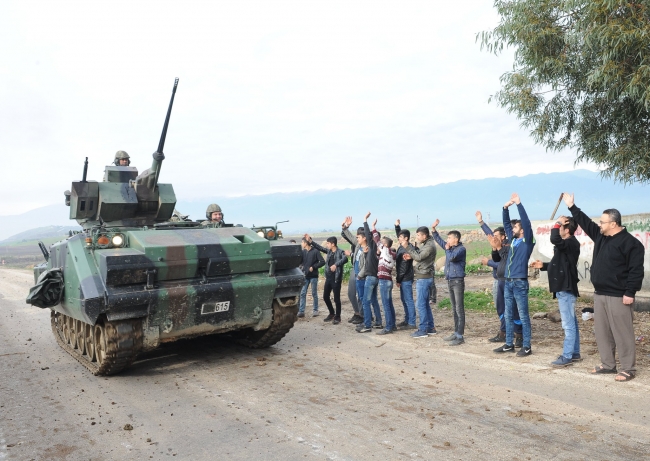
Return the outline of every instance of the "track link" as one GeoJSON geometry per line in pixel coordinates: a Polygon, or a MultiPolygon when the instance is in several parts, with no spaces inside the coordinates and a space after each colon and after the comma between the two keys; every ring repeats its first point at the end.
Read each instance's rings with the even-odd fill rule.
{"type": "Polygon", "coordinates": [[[143,340],[142,319],[132,319],[113,322],[105,322],[92,326],[83,322],[71,320],[69,316],[51,311],[51,324],[54,335],[60,346],[96,376],[116,374],[130,365],[142,349],[143,340]],[[82,325],[78,332],[76,327],[72,334],[82,334],[89,339],[81,347],[66,338],[66,332],[69,338],[71,329],[66,326],[73,323],[82,325]]]}
{"type": "Polygon", "coordinates": [[[283,300],[274,299],[273,304],[273,314],[271,326],[268,329],[259,331],[247,330],[235,333],[234,337],[237,342],[247,347],[254,348],[267,348],[279,342],[292,328],[297,318],[298,306],[296,297],[283,300]]]}

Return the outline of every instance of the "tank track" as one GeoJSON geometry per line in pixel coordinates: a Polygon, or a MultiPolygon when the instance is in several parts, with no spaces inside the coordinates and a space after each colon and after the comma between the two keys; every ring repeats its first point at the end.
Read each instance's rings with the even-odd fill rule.
{"type": "Polygon", "coordinates": [[[258,331],[248,330],[236,332],[234,337],[238,343],[250,348],[267,348],[279,342],[291,329],[297,319],[298,307],[296,296],[292,298],[287,298],[283,301],[278,299],[274,299],[273,304],[273,314],[271,326],[267,329],[258,331]]]}
{"type": "Polygon", "coordinates": [[[94,375],[99,376],[116,374],[126,368],[131,364],[142,349],[143,340],[142,319],[135,319],[98,323],[93,326],[52,310],[51,315],[51,324],[53,332],[58,344],[94,375]]]}

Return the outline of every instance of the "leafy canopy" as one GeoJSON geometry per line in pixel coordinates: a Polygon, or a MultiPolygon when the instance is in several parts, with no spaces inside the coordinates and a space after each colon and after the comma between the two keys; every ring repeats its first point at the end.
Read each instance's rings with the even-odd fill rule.
{"type": "Polygon", "coordinates": [[[557,151],[567,147],[577,149],[576,163],[590,161],[602,168],[603,175],[625,183],[650,181],[650,0],[635,1],[593,0],[498,0],[493,3],[501,18],[499,25],[493,30],[478,34],[482,49],[498,54],[507,46],[515,49],[513,70],[501,76],[501,89],[493,97],[500,106],[517,115],[537,143],[544,145],[548,150],[557,151]]]}

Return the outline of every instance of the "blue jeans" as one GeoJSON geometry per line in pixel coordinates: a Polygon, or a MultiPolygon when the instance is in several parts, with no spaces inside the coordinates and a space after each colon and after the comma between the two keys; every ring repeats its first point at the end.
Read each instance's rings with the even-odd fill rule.
{"type": "Polygon", "coordinates": [[[513,309],[517,308],[522,325],[523,343],[523,347],[531,347],[531,327],[528,304],[528,300],[529,284],[527,279],[511,279],[505,281],[504,291],[505,303],[506,344],[513,345],[514,328],[513,309]]]}
{"type": "MultiPolygon", "coordinates": [[[[505,299],[504,295],[505,287],[505,281],[498,281],[497,292],[496,310],[500,320],[500,331],[504,333],[506,332],[505,314],[505,299]]],[[[520,319],[516,301],[516,298],[514,304],[512,311],[513,320],[514,326],[514,334],[522,334],[522,323],[520,319]]]]}
{"type": "Polygon", "coordinates": [[[405,314],[405,322],[410,325],[415,325],[416,319],[415,309],[415,305],[413,297],[413,281],[410,280],[401,282],[400,287],[400,296],[403,306],[405,314]]]}
{"type": "Polygon", "coordinates": [[[365,282],[365,278],[363,279],[355,279],[356,289],[358,302],[360,307],[360,314],[363,318],[364,314],[363,305],[364,292],[365,282]]]}
{"type": "Polygon", "coordinates": [[[416,307],[420,320],[418,330],[423,333],[426,333],[434,328],[434,321],[430,304],[430,295],[433,282],[433,278],[429,278],[425,279],[416,279],[416,307]]]}
{"type": "Polygon", "coordinates": [[[385,330],[391,330],[396,329],[395,318],[395,311],[392,299],[393,280],[379,279],[379,289],[381,296],[385,319],[386,319],[385,330]]]}
{"type": "Polygon", "coordinates": [[[377,296],[378,278],[373,276],[366,276],[363,294],[364,325],[369,328],[371,327],[372,312],[371,311],[371,303],[375,316],[375,320],[378,324],[382,324],[382,317],[377,296]]]}
{"type": "Polygon", "coordinates": [[[578,322],[575,311],[576,296],[572,292],[566,291],[556,292],[562,323],[562,327],[565,333],[565,337],[563,347],[563,356],[568,359],[580,354],[580,346],[578,322]]]}
{"type": "Polygon", "coordinates": [[[312,284],[313,309],[314,313],[318,311],[318,301],[317,290],[318,278],[306,278],[300,294],[299,313],[304,313],[306,305],[306,297],[309,285],[312,284]]]}

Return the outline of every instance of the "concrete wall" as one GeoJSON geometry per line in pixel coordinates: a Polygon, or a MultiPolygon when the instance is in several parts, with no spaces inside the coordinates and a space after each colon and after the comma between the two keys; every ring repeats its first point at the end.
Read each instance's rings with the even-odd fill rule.
{"type": "MultiPolygon", "coordinates": [[[[644,269],[645,273],[642,289],[637,295],[637,310],[650,310],[650,213],[633,215],[623,216],[623,223],[631,234],[635,236],[644,245],[645,251],[644,269]]],[[[578,264],[578,271],[580,279],[579,288],[581,295],[588,295],[593,294],[593,286],[590,279],[590,271],[593,255],[593,242],[579,227],[575,236],[581,244],[581,252],[578,264]]],[[[553,255],[553,246],[550,242],[550,233],[555,221],[533,221],[532,225],[537,243],[531,259],[538,259],[545,262],[550,260],[553,255]]],[[[540,272],[540,281],[547,281],[547,272],[540,272]]],[[[593,221],[599,221],[600,216],[593,221]]]]}

